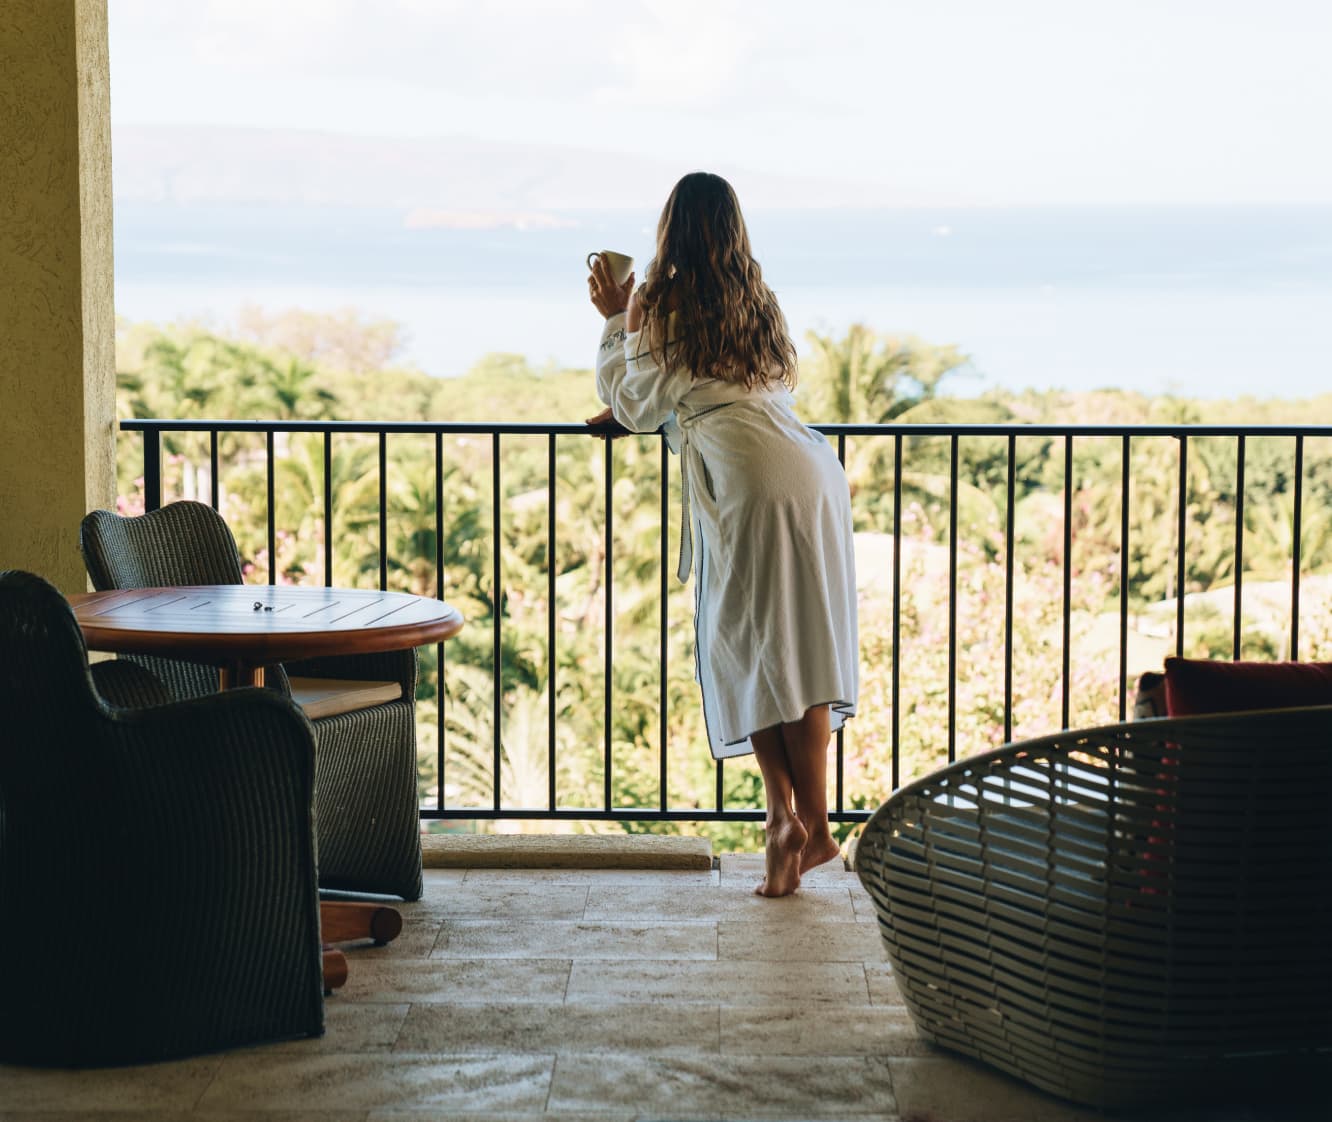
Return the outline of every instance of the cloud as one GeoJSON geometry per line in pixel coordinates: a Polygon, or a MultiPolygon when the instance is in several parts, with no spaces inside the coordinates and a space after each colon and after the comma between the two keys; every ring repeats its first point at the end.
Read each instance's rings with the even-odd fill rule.
{"type": "Polygon", "coordinates": [[[1310,139],[1323,134],[1332,84],[1321,46],[1332,33],[1332,5],[1305,0],[1184,0],[1073,4],[1061,0],[615,0],[111,0],[113,111],[119,122],[236,125],[402,136],[469,135],[508,142],[623,150],[694,166],[728,160],[771,173],[808,173],[887,182],[911,195],[976,195],[996,201],[1182,201],[1332,199],[1332,150],[1310,139]]]}
{"type": "Polygon", "coordinates": [[[635,106],[665,107],[715,105],[734,92],[752,52],[753,38],[748,32],[742,6],[734,0],[647,0],[627,8],[637,12],[613,31],[615,71],[619,80],[598,87],[597,99],[635,106]]]}

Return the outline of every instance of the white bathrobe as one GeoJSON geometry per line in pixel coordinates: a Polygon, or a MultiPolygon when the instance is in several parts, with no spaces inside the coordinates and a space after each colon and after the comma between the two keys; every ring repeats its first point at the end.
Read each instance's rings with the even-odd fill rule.
{"type": "Polygon", "coordinates": [[[651,354],[645,334],[626,333],[623,313],[607,319],[597,359],[597,393],[621,424],[638,433],[664,428],[673,451],[681,454],[684,502],[679,579],[687,582],[691,565],[695,570],[696,667],[712,755],[718,759],[749,753],[751,733],[800,718],[810,706],[828,703],[834,731],[855,713],[858,688],[858,629],[849,487],[843,470],[827,440],[798,421],[789,391],[779,382],[746,391],[744,385],[709,378],[695,380],[685,368],[662,369],[651,354]]]}

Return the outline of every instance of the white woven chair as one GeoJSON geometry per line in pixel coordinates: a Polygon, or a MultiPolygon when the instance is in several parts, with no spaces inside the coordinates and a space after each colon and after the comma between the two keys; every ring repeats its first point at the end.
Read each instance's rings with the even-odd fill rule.
{"type": "Polygon", "coordinates": [[[1332,707],[1133,722],[1020,742],[949,766],[897,792],[874,814],[857,846],[856,870],[875,903],[882,937],[909,1011],[923,1036],[1066,1098],[1106,1108],[1198,1100],[1254,1087],[1265,1077],[1332,1067],[1332,707]]]}

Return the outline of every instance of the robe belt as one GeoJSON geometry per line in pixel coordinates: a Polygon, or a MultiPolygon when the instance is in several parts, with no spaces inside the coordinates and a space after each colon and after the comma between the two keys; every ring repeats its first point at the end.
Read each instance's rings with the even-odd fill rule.
{"type": "Polygon", "coordinates": [[[694,469],[706,473],[706,468],[690,440],[690,430],[706,416],[737,403],[725,402],[704,409],[691,415],[687,420],[676,418],[680,432],[681,486],[682,496],[680,546],[677,568],[677,580],[683,584],[688,582],[693,564],[693,551],[691,505],[691,476],[694,469]],[[696,468],[691,464],[695,456],[700,458],[696,468]]]}

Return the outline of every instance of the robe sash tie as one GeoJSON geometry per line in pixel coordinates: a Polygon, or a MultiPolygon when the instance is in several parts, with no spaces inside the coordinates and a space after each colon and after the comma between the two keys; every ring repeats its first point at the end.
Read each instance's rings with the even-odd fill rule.
{"type": "MultiPolygon", "coordinates": [[[[692,477],[695,472],[700,473],[700,478],[706,478],[706,465],[691,439],[691,430],[704,418],[737,402],[726,402],[705,408],[684,419],[677,418],[678,432],[678,450],[681,461],[681,489],[682,495],[680,545],[676,575],[679,582],[683,584],[688,582],[693,564],[693,546],[691,498],[692,477]]],[[[669,423],[663,428],[668,442],[675,448],[669,423]]]]}

